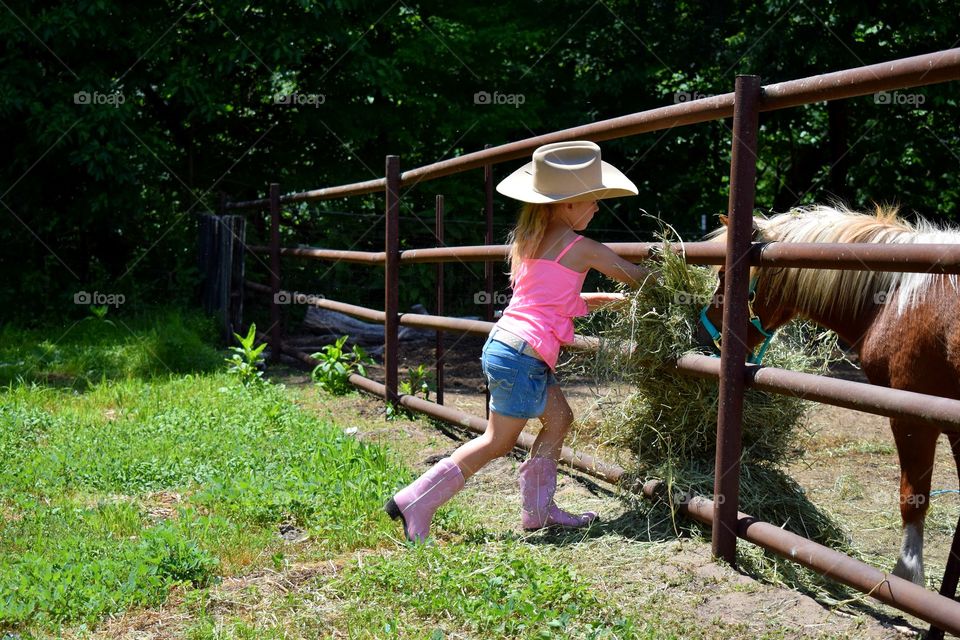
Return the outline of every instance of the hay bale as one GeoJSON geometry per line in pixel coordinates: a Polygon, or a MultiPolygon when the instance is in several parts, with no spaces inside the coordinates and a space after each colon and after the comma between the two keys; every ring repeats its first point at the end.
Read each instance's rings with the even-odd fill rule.
{"type": "MultiPolygon", "coordinates": [[[[672,363],[683,354],[703,351],[695,342],[700,310],[718,286],[715,269],[689,265],[668,246],[660,257],[659,280],[634,291],[624,289],[625,300],[601,312],[591,323],[600,338],[600,352],[579,365],[591,369],[600,386],[622,389],[602,399],[590,434],[594,439],[631,452],[625,465],[629,485],[656,478],[667,483],[670,495],[693,493],[712,495],[718,401],[717,382],[683,375],[672,369],[672,363]]],[[[808,434],[806,415],[810,403],[796,398],[750,389],[745,394],[743,416],[740,507],[745,511],[826,544],[845,546],[847,536],[838,524],[806,500],[801,488],[781,469],[802,454],[802,438],[808,434]]],[[[764,365],[822,374],[840,355],[834,334],[807,323],[794,323],[778,332],[764,358],[764,365]]]]}
{"type": "MultiPolygon", "coordinates": [[[[666,250],[661,257],[660,281],[654,286],[647,285],[636,291],[625,291],[626,300],[607,314],[608,323],[600,330],[601,350],[595,366],[600,377],[625,381],[633,391],[618,403],[606,405],[598,435],[631,451],[640,467],[651,469],[670,461],[713,461],[719,389],[715,381],[685,376],[673,370],[672,363],[683,354],[702,351],[695,341],[700,309],[716,288],[717,280],[713,269],[688,265],[682,257],[666,250]]],[[[751,389],[745,392],[742,463],[781,466],[800,455],[799,436],[802,432],[808,403],[799,399],[751,389]]],[[[794,323],[777,334],[764,358],[765,365],[821,374],[836,357],[836,335],[805,323],[794,323]]]]}

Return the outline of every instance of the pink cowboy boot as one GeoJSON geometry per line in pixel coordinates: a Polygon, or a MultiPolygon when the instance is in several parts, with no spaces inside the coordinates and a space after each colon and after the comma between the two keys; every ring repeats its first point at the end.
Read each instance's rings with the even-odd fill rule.
{"type": "Polygon", "coordinates": [[[399,518],[403,520],[405,536],[409,541],[422,542],[428,538],[432,517],[437,509],[463,488],[465,481],[460,468],[451,458],[444,458],[438,462],[415,481],[399,492],[385,504],[384,510],[394,519],[399,518]]]}
{"type": "Polygon", "coordinates": [[[553,526],[575,528],[587,526],[598,517],[595,512],[587,512],[577,516],[566,512],[557,507],[553,500],[556,489],[557,471],[557,461],[542,457],[532,457],[521,464],[519,476],[523,506],[522,511],[522,527],[528,531],[553,526]]]}

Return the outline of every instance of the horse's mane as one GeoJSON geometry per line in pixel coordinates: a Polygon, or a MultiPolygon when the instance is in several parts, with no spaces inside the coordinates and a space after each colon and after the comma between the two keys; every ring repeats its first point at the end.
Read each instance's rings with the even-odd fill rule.
{"type": "MultiPolygon", "coordinates": [[[[760,268],[753,271],[758,278],[757,291],[766,291],[766,296],[773,301],[789,301],[801,315],[824,315],[834,313],[853,315],[876,302],[897,302],[898,314],[918,303],[934,284],[948,285],[957,291],[957,277],[923,273],[903,273],[866,270],[857,271],[828,269],[760,268]]],[[[901,244],[960,243],[960,231],[940,228],[924,219],[911,223],[899,217],[897,207],[878,205],[873,215],[856,212],[840,207],[815,205],[796,209],[768,218],[755,218],[758,234],[754,240],[808,243],[866,243],[901,244]]],[[[726,237],[726,226],[709,234],[708,239],[719,241],[726,237]]]]}

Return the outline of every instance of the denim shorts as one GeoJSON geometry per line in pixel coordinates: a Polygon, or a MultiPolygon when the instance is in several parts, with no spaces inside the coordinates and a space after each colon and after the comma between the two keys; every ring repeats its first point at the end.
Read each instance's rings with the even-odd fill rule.
{"type": "Polygon", "coordinates": [[[513,347],[488,338],[483,348],[481,360],[482,368],[490,393],[490,410],[504,416],[529,419],[540,416],[544,412],[547,401],[547,387],[559,383],[548,365],[535,357],[520,353],[513,347]]]}

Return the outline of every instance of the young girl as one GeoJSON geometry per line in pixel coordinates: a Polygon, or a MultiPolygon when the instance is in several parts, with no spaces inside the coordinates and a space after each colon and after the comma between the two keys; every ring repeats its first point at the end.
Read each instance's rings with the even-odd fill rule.
{"type": "Polygon", "coordinates": [[[542,425],[527,460],[520,465],[519,476],[522,502],[521,523],[527,531],[550,526],[585,527],[598,516],[592,512],[575,515],[562,510],[552,501],[556,489],[557,461],[574,416],[554,375],[560,346],[574,341],[573,318],[618,298],[619,294],[580,294],[587,271],[592,268],[629,285],[638,287],[651,272],[619,257],[606,246],[575,233],[586,228],[598,208],[597,200],[638,194],[635,185],[615,167],[601,161],[599,146],[588,141],[547,144],[535,150],[532,161],[503,180],[496,189],[502,194],[525,203],[511,238],[509,261],[513,297],[482,348],[482,367],[490,392],[490,413],[485,433],[460,447],[449,457],[443,459],[388,501],[384,509],[393,519],[402,518],[406,538],[413,542],[426,540],[434,512],[462,488],[467,480],[492,459],[509,454],[528,420],[537,416],[542,425]]]}

